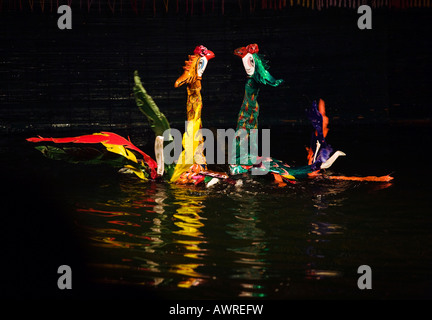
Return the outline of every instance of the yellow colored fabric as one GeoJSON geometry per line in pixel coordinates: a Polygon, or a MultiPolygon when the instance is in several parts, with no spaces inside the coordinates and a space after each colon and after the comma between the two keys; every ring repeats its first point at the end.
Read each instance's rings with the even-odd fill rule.
{"type": "Polygon", "coordinates": [[[105,143],[101,143],[107,148],[108,151],[121,155],[130,160],[134,162],[138,163],[138,162],[135,155],[131,152],[127,150],[127,149],[120,145],[114,145],[105,143]]]}
{"type": "MultiPolygon", "coordinates": [[[[107,148],[108,151],[121,155],[126,158],[136,163],[139,163],[135,155],[122,146],[120,145],[114,145],[105,143],[101,143],[107,148]]],[[[125,168],[127,168],[134,172],[138,177],[144,180],[148,180],[142,171],[130,165],[125,165],[125,168]]]]}
{"type": "Polygon", "coordinates": [[[202,101],[200,90],[201,90],[201,81],[198,79],[187,85],[188,100],[187,98],[187,126],[182,141],[183,150],[179,157],[173,174],[170,181],[173,182],[177,181],[182,174],[190,169],[193,164],[197,164],[206,165],[206,160],[203,153],[204,149],[204,142],[202,134],[200,130],[202,127],[201,117],[202,101]]]}

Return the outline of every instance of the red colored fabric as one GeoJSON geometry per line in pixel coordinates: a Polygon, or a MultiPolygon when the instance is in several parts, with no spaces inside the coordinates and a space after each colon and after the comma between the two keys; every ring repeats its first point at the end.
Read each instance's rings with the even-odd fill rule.
{"type": "Polygon", "coordinates": [[[146,162],[149,166],[151,170],[151,176],[154,180],[157,176],[157,162],[141,150],[135,146],[128,140],[114,133],[108,132],[101,132],[101,134],[95,134],[79,136],[75,137],[55,138],[50,138],[38,137],[28,138],[27,141],[32,142],[43,142],[66,143],[103,143],[115,145],[120,145],[128,149],[133,150],[141,154],[146,162]]]}

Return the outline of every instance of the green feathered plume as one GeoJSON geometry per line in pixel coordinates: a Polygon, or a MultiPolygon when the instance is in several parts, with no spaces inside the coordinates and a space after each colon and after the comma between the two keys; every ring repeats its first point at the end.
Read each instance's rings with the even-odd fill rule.
{"type": "Polygon", "coordinates": [[[268,71],[269,67],[268,63],[263,57],[263,56],[257,53],[254,53],[253,55],[255,62],[255,71],[252,77],[254,80],[261,84],[266,85],[270,85],[274,87],[276,87],[283,83],[283,80],[281,79],[276,80],[268,71]]]}

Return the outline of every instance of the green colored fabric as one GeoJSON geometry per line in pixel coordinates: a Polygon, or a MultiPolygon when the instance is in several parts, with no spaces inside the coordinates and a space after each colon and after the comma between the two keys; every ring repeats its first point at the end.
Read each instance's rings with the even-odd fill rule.
{"type": "Polygon", "coordinates": [[[237,127],[236,130],[242,129],[246,129],[248,130],[253,129],[257,129],[258,127],[259,106],[257,101],[257,97],[259,92],[259,85],[254,78],[248,78],[246,82],[245,88],[245,92],[243,102],[238,115],[237,127]]]}
{"type": "Polygon", "coordinates": [[[135,100],[137,105],[140,110],[147,118],[150,124],[150,125],[156,136],[163,136],[163,131],[170,129],[170,126],[164,114],[160,112],[160,111],[156,104],[153,100],[151,96],[147,94],[147,93],[141,82],[138,71],[134,71],[134,80],[135,84],[133,90],[135,96],[135,100]]]}
{"type": "MultiPolygon", "coordinates": [[[[133,90],[135,98],[136,103],[140,111],[145,115],[149,122],[151,128],[155,134],[155,136],[163,136],[164,131],[170,129],[170,125],[164,114],[160,111],[158,107],[150,95],[146,91],[142,84],[141,80],[139,76],[138,71],[134,71],[134,85],[133,90]]],[[[170,180],[175,168],[175,164],[168,164],[164,163],[164,179],[170,180]]],[[[168,140],[164,140],[164,146],[170,143],[173,139],[171,135],[170,135],[168,140]]]]}
{"type": "Polygon", "coordinates": [[[253,55],[255,63],[255,71],[252,77],[256,82],[261,84],[264,85],[269,85],[275,87],[279,86],[284,81],[281,79],[276,80],[268,71],[269,67],[268,64],[260,54],[254,53],[253,55]]]}
{"type": "Polygon", "coordinates": [[[142,171],[143,171],[145,178],[149,177],[147,166],[143,163],[139,164],[124,157],[116,153],[110,152],[105,149],[101,150],[91,147],[60,147],[48,145],[43,145],[34,147],[46,157],[53,160],[59,160],[75,164],[96,165],[105,164],[119,169],[126,166],[130,166],[142,171]]]}
{"type": "MultiPolygon", "coordinates": [[[[241,129],[246,130],[246,136],[237,138],[233,142],[235,145],[235,161],[231,161],[232,163],[244,165],[253,165],[255,161],[250,158],[249,153],[246,155],[242,154],[241,150],[246,150],[249,152],[250,148],[255,147],[257,150],[257,141],[250,141],[250,129],[258,129],[259,104],[258,106],[257,98],[259,91],[259,84],[252,78],[248,78],[245,87],[245,93],[242,105],[239,112],[236,130],[237,132],[241,129]]],[[[237,167],[236,173],[242,173],[246,171],[237,167]]]]}
{"type": "MultiPolygon", "coordinates": [[[[242,138],[236,138],[235,143],[236,156],[235,161],[230,162],[239,165],[244,165],[248,166],[253,165],[256,161],[248,155],[242,157],[241,150],[254,150],[258,151],[257,141],[250,140],[250,130],[259,128],[258,127],[259,105],[257,99],[261,85],[269,85],[275,87],[280,85],[283,81],[282,79],[276,80],[268,71],[268,63],[258,54],[254,53],[253,55],[255,63],[255,71],[253,75],[247,79],[245,86],[245,92],[243,102],[239,112],[236,131],[242,129],[246,130],[246,137],[242,138]]],[[[234,165],[235,166],[231,166],[231,172],[236,174],[248,171],[248,169],[239,167],[234,165]]]]}
{"type": "MultiPolygon", "coordinates": [[[[249,172],[257,160],[251,157],[250,152],[253,148],[258,152],[258,148],[257,141],[249,139],[250,135],[252,129],[258,129],[259,106],[257,99],[261,85],[269,85],[275,87],[279,86],[284,80],[276,80],[268,71],[268,66],[266,61],[258,54],[254,53],[253,55],[255,63],[255,71],[253,75],[247,79],[245,86],[245,92],[243,102],[239,112],[236,131],[243,129],[246,131],[246,137],[236,138],[233,142],[233,150],[235,147],[235,159],[231,159],[230,172],[233,175],[249,172]],[[248,150],[247,155],[242,155],[241,150],[248,150]]],[[[268,172],[279,174],[285,177],[291,176],[297,178],[301,178],[306,177],[308,173],[312,172],[311,166],[291,167],[277,159],[270,158],[262,164],[266,169],[254,167],[258,170],[264,170],[268,172]]]]}

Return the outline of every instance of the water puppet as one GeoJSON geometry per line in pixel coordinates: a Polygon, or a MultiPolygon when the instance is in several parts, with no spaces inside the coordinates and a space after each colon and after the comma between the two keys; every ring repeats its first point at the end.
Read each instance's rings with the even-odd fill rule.
{"type": "MultiPolygon", "coordinates": [[[[332,154],[333,148],[327,143],[325,139],[329,130],[328,127],[329,120],[325,111],[325,102],[319,98],[319,102],[313,101],[312,106],[305,111],[314,129],[311,138],[310,146],[306,148],[308,164],[319,164],[319,169],[326,169],[330,167],[339,156],[345,156],[345,153],[341,151],[337,151],[332,154]]],[[[380,182],[388,182],[394,179],[391,175],[379,176],[365,176],[361,177],[353,176],[342,176],[324,175],[321,170],[317,170],[308,174],[311,177],[315,177],[320,176],[328,179],[335,180],[363,181],[380,182]]]]}
{"type": "Polygon", "coordinates": [[[136,103],[139,109],[146,117],[155,136],[154,150],[156,161],[130,141],[113,132],[100,132],[82,136],[59,138],[46,138],[39,136],[26,139],[27,141],[38,143],[45,142],[46,144],[35,147],[45,156],[52,159],[68,161],[72,163],[95,164],[107,164],[134,173],[143,180],[154,179],[160,179],[181,184],[192,184],[196,185],[203,182],[210,186],[222,179],[229,178],[227,174],[208,170],[204,154],[204,140],[200,130],[202,126],[201,119],[202,99],[200,93],[202,76],[209,60],[214,57],[214,53],[201,45],[195,48],[193,55],[189,55],[189,60],[185,62],[184,72],[175,83],[176,88],[186,83],[188,95],[187,104],[187,127],[182,142],[184,149],[176,163],[164,163],[164,148],[174,140],[171,134],[163,134],[171,129],[168,120],[145,89],[137,71],[134,72],[134,85],[133,90],[136,103]],[[191,141],[190,137],[194,137],[192,150],[186,150],[189,146],[187,142],[191,141]],[[71,143],[76,144],[72,147],[65,145],[71,143]],[[96,148],[100,144],[105,148],[96,148]],[[94,145],[89,147],[89,143],[94,145]]]}
{"type": "Polygon", "coordinates": [[[204,153],[204,139],[201,131],[202,127],[201,112],[202,108],[201,83],[202,77],[210,59],[214,58],[216,54],[201,45],[195,48],[193,55],[189,55],[184,67],[184,72],[175,82],[174,86],[177,88],[186,84],[187,94],[187,121],[182,141],[183,150],[180,155],[170,180],[172,182],[185,183],[196,182],[204,179],[204,176],[198,174],[207,169],[206,159],[204,153]]]}
{"type": "Polygon", "coordinates": [[[155,144],[155,153],[158,165],[158,174],[164,174],[165,179],[173,183],[182,184],[192,184],[197,185],[203,182],[209,186],[229,177],[225,173],[208,170],[206,160],[204,153],[204,139],[201,131],[202,127],[201,112],[202,108],[201,85],[202,76],[210,59],[214,58],[214,53],[202,45],[198,45],[194,50],[193,55],[189,55],[184,67],[184,72],[176,81],[174,85],[177,88],[187,83],[187,114],[186,129],[182,139],[183,150],[175,163],[164,163],[163,149],[169,144],[173,142],[173,137],[169,134],[167,139],[163,137],[165,131],[169,130],[170,126],[166,118],[154,102],[150,95],[147,94],[136,71],[134,77],[135,82],[134,91],[137,106],[148,119],[156,137],[155,144]]]}
{"type": "Polygon", "coordinates": [[[45,156],[50,159],[66,161],[72,163],[90,164],[94,165],[101,164],[107,164],[126,172],[132,172],[142,179],[145,180],[151,179],[170,178],[174,169],[174,165],[170,164],[166,165],[163,161],[163,147],[172,140],[171,135],[165,142],[163,136],[163,132],[170,129],[169,122],[148,93],[144,89],[137,71],[134,71],[134,85],[133,90],[136,103],[139,109],[146,117],[156,137],[155,142],[155,151],[156,161],[143,151],[134,145],[130,140],[112,132],[100,132],[82,136],[58,138],[46,138],[39,136],[26,139],[30,142],[40,143],[44,142],[46,143],[35,147],[45,156]],[[97,148],[99,144],[105,148],[97,148]],[[74,146],[69,146],[72,142],[74,146]]]}
{"type": "MultiPolygon", "coordinates": [[[[273,175],[276,182],[282,186],[287,182],[293,183],[298,179],[309,178],[319,176],[323,170],[330,168],[339,156],[345,156],[344,152],[338,150],[334,152],[332,146],[326,142],[326,138],[328,131],[328,124],[329,120],[325,112],[325,104],[323,100],[319,98],[319,102],[313,101],[312,105],[306,110],[306,114],[312,125],[313,129],[310,145],[307,149],[307,164],[303,166],[297,166],[293,167],[280,160],[269,157],[241,157],[241,152],[242,146],[245,150],[258,149],[257,146],[251,146],[257,142],[252,139],[248,139],[250,131],[258,128],[259,105],[257,99],[259,92],[261,86],[268,85],[275,87],[279,86],[283,81],[282,79],[277,80],[268,71],[268,63],[259,52],[259,48],[257,44],[249,44],[248,46],[235,49],[234,54],[241,57],[247,76],[245,87],[245,92],[243,102],[238,115],[237,126],[236,130],[244,129],[247,134],[247,139],[238,139],[234,141],[234,146],[236,150],[234,163],[230,164],[230,171],[231,175],[243,174],[249,172],[253,169],[265,169],[264,172],[269,172],[273,175]],[[242,144],[248,144],[243,147],[242,144]],[[246,149],[249,145],[250,149],[246,149]]],[[[376,181],[389,181],[393,179],[390,175],[379,177],[374,176],[362,177],[326,176],[328,178],[337,180],[376,181]]]]}
{"type": "MultiPolygon", "coordinates": [[[[276,181],[280,181],[284,180],[293,181],[298,178],[307,176],[311,173],[320,169],[324,159],[327,154],[324,152],[325,148],[320,149],[320,157],[313,158],[313,161],[304,166],[296,167],[291,167],[285,163],[279,160],[267,157],[258,157],[254,159],[250,157],[244,158],[241,157],[241,150],[244,150],[248,147],[241,144],[249,144],[250,149],[257,150],[257,146],[251,145],[257,143],[253,139],[249,139],[250,131],[258,128],[259,105],[257,99],[261,87],[267,85],[276,87],[283,83],[283,79],[275,79],[268,71],[268,63],[259,53],[259,48],[257,44],[249,44],[248,46],[235,49],[234,54],[241,57],[247,76],[244,98],[238,116],[236,131],[243,129],[246,133],[247,137],[243,139],[238,139],[235,141],[236,155],[235,163],[230,164],[230,173],[233,175],[250,172],[254,168],[263,168],[274,175],[276,181]]],[[[338,152],[337,156],[344,154],[338,152]]]]}
{"type": "Polygon", "coordinates": [[[164,161],[164,157],[163,150],[165,146],[173,141],[171,134],[165,135],[167,136],[164,140],[164,132],[168,132],[171,128],[169,123],[166,117],[160,110],[150,95],[148,94],[141,81],[138,71],[134,71],[134,84],[133,91],[137,107],[147,118],[151,128],[155,135],[155,139],[154,148],[157,165],[157,174],[168,180],[170,179],[174,170],[175,164],[166,164],[164,161]]]}
{"type": "Polygon", "coordinates": [[[345,156],[346,154],[340,150],[333,153],[333,149],[331,145],[326,142],[326,137],[329,130],[328,127],[329,120],[325,112],[325,102],[321,99],[319,99],[319,103],[313,100],[312,106],[305,111],[314,129],[311,137],[310,146],[306,147],[307,153],[308,166],[315,164],[315,169],[326,169],[331,167],[331,166],[339,156],[345,156]]]}
{"type": "Polygon", "coordinates": [[[134,145],[131,141],[111,132],[100,132],[91,134],[72,137],[54,138],[50,137],[46,138],[39,136],[26,139],[27,141],[37,143],[45,142],[46,143],[36,147],[43,155],[50,159],[67,161],[71,163],[92,164],[107,164],[120,169],[122,168],[131,171],[143,180],[156,179],[160,176],[157,172],[157,162],[144,152],[134,145]],[[99,144],[106,148],[98,148],[99,144]],[[68,144],[77,144],[69,147],[68,144]],[[94,145],[89,148],[89,144],[94,145]]]}
{"type": "Polygon", "coordinates": [[[172,140],[171,135],[165,142],[163,136],[163,132],[170,129],[170,125],[165,116],[159,109],[151,97],[143,87],[137,71],[134,72],[134,85],[133,89],[136,103],[139,109],[147,118],[151,128],[155,134],[155,149],[156,161],[143,151],[134,145],[130,140],[112,132],[100,132],[82,136],[58,138],[46,138],[39,136],[26,139],[30,142],[40,143],[45,142],[45,144],[35,147],[45,156],[51,159],[67,161],[71,163],[92,164],[107,164],[126,172],[132,172],[141,179],[146,180],[151,179],[155,180],[164,177],[171,177],[173,170],[173,164],[165,165],[163,161],[163,149],[164,145],[172,140]],[[97,148],[100,144],[105,148],[97,148]],[[72,142],[73,146],[69,146],[72,142]]]}

